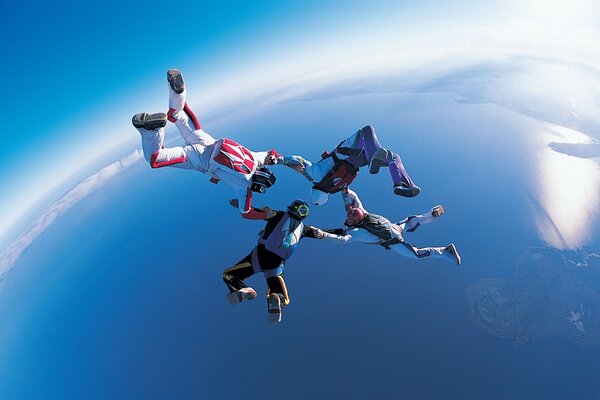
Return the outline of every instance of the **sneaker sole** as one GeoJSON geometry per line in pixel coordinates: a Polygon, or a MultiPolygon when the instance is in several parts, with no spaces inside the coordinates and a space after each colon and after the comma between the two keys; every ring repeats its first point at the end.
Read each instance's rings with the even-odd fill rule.
{"type": "Polygon", "coordinates": [[[153,114],[143,113],[139,113],[134,115],[132,119],[132,124],[137,128],[142,128],[148,130],[155,130],[165,126],[167,122],[167,115],[164,113],[157,113],[153,114]]]}
{"type": "Polygon", "coordinates": [[[257,298],[257,292],[250,288],[246,288],[249,290],[246,292],[239,292],[239,293],[243,298],[243,300],[248,301],[253,300],[257,298]]]}
{"type": "Polygon", "coordinates": [[[404,188],[398,187],[394,188],[394,193],[401,196],[411,198],[409,197],[414,197],[418,195],[421,191],[421,189],[417,186],[410,188],[404,188]]]}
{"type": "Polygon", "coordinates": [[[167,78],[171,88],[175,93],[180,94],[185,90],[185,84],[181,72],[177,70],[168,70],[167,73],[167,78]]]}
{"type": "Polygon", "coordinates": [[[257,295],[257,293],[253,290],[248,292],[235,291],[237,292],[232,292],[226,295],[227,301],[231,304],[233,305],[238,304],[244,301],[248,301],[256,299],[257,295]]]}
{"type": "Polygon", "coordinates": [[[226,295],[226,298],[229,304],[234,305],[241,303],[243,300],[243,299],[240,293],[236,292],[231,292],[226,295]]]}
{"type": "Polygon", "coordinates": [[[273,323],[277,323],[281,321],[282,315],[282,309],[281,300],[277,294],[272,294],[268,299],[268,318],[269,322],[273,323]]]}

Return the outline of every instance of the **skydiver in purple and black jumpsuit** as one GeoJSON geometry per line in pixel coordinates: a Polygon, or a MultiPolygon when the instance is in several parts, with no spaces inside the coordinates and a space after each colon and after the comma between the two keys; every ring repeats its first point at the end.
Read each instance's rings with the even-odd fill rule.
{"type": "Polygon", "coordinates": [[[376,174],[382,166],[388,167],[393,182],[395,194],[406,197],[414,197],[420,193],[420,188],[412,181],[405,168],[399,155],[382,147],[372,126],[368,125],[343,141],[331,152],[324,152],[320,161],[313,163],[298,155],[290,156],[271,156],[266,158],[265,164],[281,164],[286,165],[300,173],[310,181],[313,185],[310,199],[313,204],[320,205],[327,201],[328,195],[346,190],[357,175],[360,168],[370,164],[370,173],[376,174]]]}

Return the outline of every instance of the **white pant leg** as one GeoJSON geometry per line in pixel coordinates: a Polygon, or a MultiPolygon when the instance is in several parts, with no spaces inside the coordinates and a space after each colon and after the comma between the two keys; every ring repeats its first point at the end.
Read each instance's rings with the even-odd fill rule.
{"type": "Polygon", "coordinates": [[[154,163],[153,166],[171,166],[184,169],[196,169],[187,154],[196,155],[191,146],[167,148],[163,148],[164,138],[164,127],[157,130],[148,130],[141,128],[137,128],[141,135],[142,147],[145,159],[149,162],[154,163]]]}
{"type": "Polygon", "coordinates": [[[402,231],[412,232],[416,230],[421,225],[433,222],[435,219],[432,215],[431,210],[423,214],[410,216],[399,222],[398,225],[402,231]]]}
{"type": "Polygon", "coordinates": [[[168,82],[167,83],[169,94],[169,108],[173,110],[173,114],[177,113],[182,111],[184,107],[186,102],[187,91],[185,88],[181,94],[179,94],[173,91],[168,82]]]}
{"type": "Polygon", "coordinates": [[[160,128],[157,130],[147,130],[143,128],[137,128],[141,136],[142,146],[143,153],[146,160],[149,161],[151,156],[158,151],[163,147],[164,139],[164,128],[160,128]]]}
{"type": "Polygon", "coordinates": [[[195,126],[191,123],[189,118],[187,114],[183,111],[173,114],[174,122],[186,144],[191,145],[198,145],[207,146],[211,145],[215,143],[216,139],[206,132],[201,129],[195,129],[195,126]]]}
{"type": "Polygon", "coordinates": [[[453,263],[455,262],[449,257],[445,257],[446,252],[445,247],[430,247],[418,248],[406,242],[403,242],[390,246],[392,250],[401,255],[408,258],[416,260],[423,260],[431,258],[444,258],[453,263]]]}

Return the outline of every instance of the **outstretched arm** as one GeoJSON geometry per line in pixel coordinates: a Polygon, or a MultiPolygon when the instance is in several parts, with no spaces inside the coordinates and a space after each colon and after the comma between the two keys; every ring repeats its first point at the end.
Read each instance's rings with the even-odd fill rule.
{"type": "Polygon", "coordinates": [[[270,218],[274,216],[276,212],[267,206],[260,208],[251,207],[251,196],[249,201],[245,201],[245,203],[242,207],[239,199],[232,199],[229,201],[230,205],[236,208],[240,211],[241,216],[245,219],[258,220],[265,220],[270,218]]]}
{"type": "Polygon", "coordinates": [[[357,194],[349,188],[347,190],[342,192],[342,198],[344,202],[345,208],[347,211],[351,208],[357,208],[364,212],[364,213],[368,213],[366,209],[363,206],[357,194]]]}
{"type": "Polygon", "coordinates": [[[344,241],[343,238],[348,235],[345,235],[345,231],[341,230],[323,230],[317,227],[313,226],[305,226],[303,232],[302,237],[306,237],[318,239],[326,239],[324,238],[330,239],[344,241]]]}
{"type": "Polygon", "coordinates": [[[300,173],[304,174],[307,168],[311,167],[312,163],[302,157],[297,155],[289,156],[282,156],[278,154],[273,157],[267,157],[266,162],[268,164],[278,164],[285,165],[291,168],[300,173]]]}
{"type": "MultiPolygon", "coordinates": [[[[327,231],[321,231],[323,235],[322,238],[331,240],[340,243],[355,243],[360,242],[370,244],[377,244],[381,241],[379,238],[366,231],[362,229],[352,229],[345,234],[341,235],[325,232],[327,231]]],[[[329,230],[330,232],[336,230],[329,230]]]]}

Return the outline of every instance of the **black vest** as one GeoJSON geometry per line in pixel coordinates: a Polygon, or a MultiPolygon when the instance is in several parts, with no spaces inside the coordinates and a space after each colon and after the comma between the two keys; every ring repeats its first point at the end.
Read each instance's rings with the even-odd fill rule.
{"type": "Polygon", "coordinates": [[[398,227],[390,222],[387,218],[373,213],[367,213],[363,219],[356,227],[364,229],[381,239],[381,245],[387,248],[391,245],[399,243],[403,241],[401,233],[398,227]]]}

